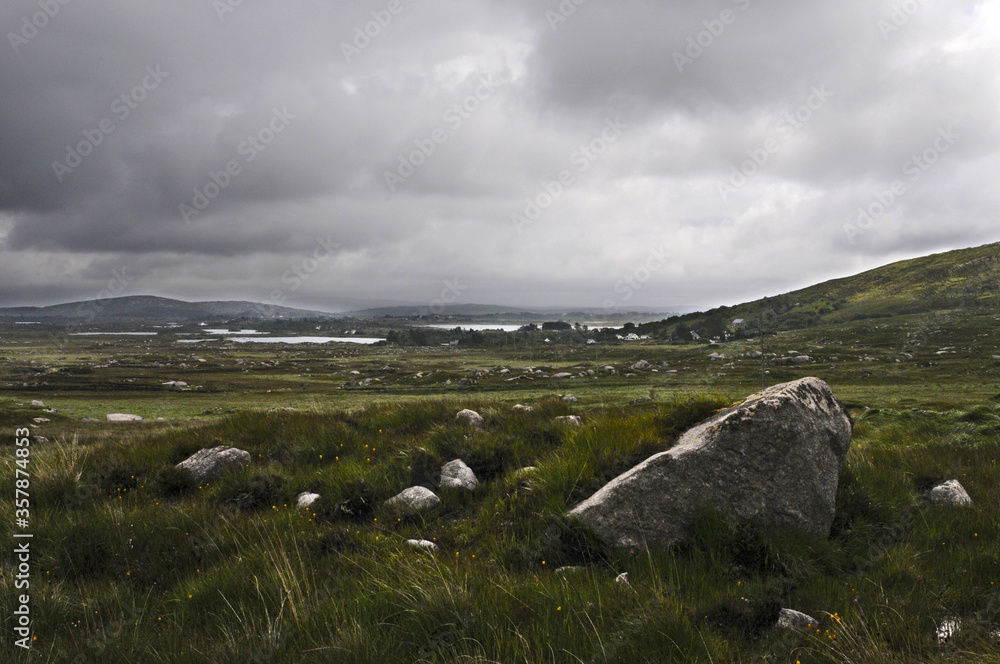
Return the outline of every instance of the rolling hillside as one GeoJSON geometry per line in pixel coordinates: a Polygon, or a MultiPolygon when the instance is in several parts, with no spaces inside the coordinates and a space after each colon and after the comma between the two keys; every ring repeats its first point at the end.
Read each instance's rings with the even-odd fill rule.
{"type": "Polygon", "coordinates": [[[978,247],[942,253],[895,263],[849,277],[834,280],[792,292],[739,305],[679,316],[642,326],[643,332],[664,335],[682,325],[694,330],[701,329],[713,335],[721,328],[729,327],[734,320],[742,318],[752,330],[764,314],[765,326],[780,329],[796,329],[868,319],[917,314],[944,313],[957,310],[986,312],[990,310],[1000,312],[1000,242],[978,247]]]}
{"type": "Polygon", "coordinates": [[[274,305],[240,301],[190,302],[154,296],[131,296],[78,302],[42,307],[19,307],[0,309],[0,321],[28,321],[51,322],[85,320],[96,322],[140,322],[157,323],[172,322],[179,323],[236,318],[264,319],[318,317],[329,317],[328,313],[296,309],[274,305]]]}

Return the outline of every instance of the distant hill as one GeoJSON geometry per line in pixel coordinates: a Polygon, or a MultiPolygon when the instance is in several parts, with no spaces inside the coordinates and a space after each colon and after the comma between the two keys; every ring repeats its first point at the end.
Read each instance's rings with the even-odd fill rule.
{"type": "Polygon", "coordinates": [[[1000,315],[1000,242],[978,247],[947,252],[894,263],[853,276],[833,280],[803,289],[738,305],[678,316],[642,326],[647,333],[663,333],[682,325],[690,329],[716,334],[720,326],[731,327],[734,320],[743,319],[752,329],[763,314],[767,327],[794,329],[859,320],[918,314],[942,313],[957,310],[993,311],[1000,315]]]}
{"type": "Polygon", "coordinates": [[[0,321],[12,322],[17,321],[59,322],[66,321],[171,323],[184,323],[242,318],[255,319],[264,319],[320,317],[332,317],[329,313],[297,309],[268,304],[239,301],[190,302],[154,296],[129,296],[124,297],[84,301],[41,307],[24,307],[0,308],[0,321]]]}
{"type": "MultiPolygon", "coordinates": [[[[606,318],[609,314],[602,308],[556,307],[524,307],[497,305],[471,304],[451,304],[432,308],[427,305],[405,305],[371,308],[348,312],[346,315],[370,318],[387,316],[394,317],[409,317],[430,315],[472,317],[494,317],[498,316],[517,317],[535,317],[544,316],[579,320],[585,318],[606,318]]],[[[639,314],[646,317],[652,315],[662,315],[686,310],[680,307],[670,308],[634,307],[627,312],[615,312],[614,317],[619,318],[627,314],[639,314]]]]}

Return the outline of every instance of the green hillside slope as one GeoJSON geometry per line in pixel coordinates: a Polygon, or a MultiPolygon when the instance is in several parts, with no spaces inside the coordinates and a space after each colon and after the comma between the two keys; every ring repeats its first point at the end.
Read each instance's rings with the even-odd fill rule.
{"type": "Polygon", "coordinates": [[[874,318],[962,310],[981,312],[991,309],[1000,311],[1000,242],[978,247],[942,253],[895,263],[849,277],[830,281],[800,290],[739,305],[679,316],[641,327],[645,333],[661,336],[676,334],[679,327],[686,334],[686,328],[714,337],[731,327],[734,320],[744,318],[751,333],[763,315],[766,327],[781,329],[795,329],[874,318]]]}

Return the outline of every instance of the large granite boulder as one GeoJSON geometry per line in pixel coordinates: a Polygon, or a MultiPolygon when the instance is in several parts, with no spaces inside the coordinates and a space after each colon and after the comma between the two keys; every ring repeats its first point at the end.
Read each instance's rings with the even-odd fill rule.
{"type": "Polygon", "coordinates": [[[850,445],[853,421],[825,382],[817,378],[806,378],[769,388],[724,411],[684,433],[672,449],[655,455],[613,480],[571,512],[607,543],[629,547],[665,545],[683,538],[699,511],[709,505],[730,516],[747,518],[765,528],[788,528],[829,535],[833,520],[839,473],[850,445]]]}
{"type": "Polygon", "coordinates": [[[251,457],[248,452],[237,448],[225,446],[218,446],[213,448],[202,449],[187,459],[177,464],[177,467],[188,471],[192,480],[200,484],[214,479],[227,470],[250,465],[251,457]]]}

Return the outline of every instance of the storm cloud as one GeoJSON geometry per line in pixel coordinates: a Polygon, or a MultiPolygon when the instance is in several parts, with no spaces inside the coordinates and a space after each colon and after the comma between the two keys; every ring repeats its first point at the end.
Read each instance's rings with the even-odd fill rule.
{"type": "Polygon", "coordinates": [[[369,2],[222,0],[188,3],[147,0],[10,0],[0,10],[5,37],[0,57],[0,305],[37,304],[96,297],[117,269],[134,275],[125,294],[148,293],[192,299],[245,299],[335,310],[366,302],[431,302],[450,284],[460,284],[460,302],[617,308],[733,303],[853,273],[891,260],[998,240],[1000,109],[1000,1],[850,0],[811,3],[753,0],[700,2],[561,0],[380,0],[369,2]]]}

